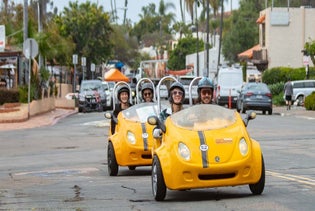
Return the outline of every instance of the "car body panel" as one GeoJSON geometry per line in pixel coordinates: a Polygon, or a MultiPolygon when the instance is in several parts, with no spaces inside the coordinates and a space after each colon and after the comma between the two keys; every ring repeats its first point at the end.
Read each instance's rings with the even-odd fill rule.
{"type": "Polygon", "coordinates": [[[119,113],[118,118],[118,122],[116,126],[116,133],[109,136],[109,141],[113,144],[118,165],[121,166],[144,166],[151,165],[152,161],[152,155],[151,151],[153,142],[152,132],[154,127],[146,122],[148,116],[153,115],[157,115],[157,103],[140,103],[142,104],[137,104],[126,109],[119,113]],[[129,132],[133,133],[136,141],[133,145],[128,141],[127,134],[129,132]]]}
{"type": "Polygon", "coordinates": [[[157,155],[162,167],[163,177],[167,188],[174,190],[228,186],[251,184],[255,183],[261,178],[262,164],[262,154],[260,146],[258,142],[250,138],[243,121],[238,113],[232,110],[216,105],[206,105],[196,105],[176,113],[167,118],[165,122],[166,128],[166,132],[163,134],[161,143],[158,147],[154,149],[154,155],[157,155]],[[191,157],[188,161],[181,157],[178,150],[178,143],[183,143],[189,148],[191,157]],[[248,150],[247,154],[243,156],[239,151],[239,139],[244,138],[248,146],[248,150]],[[217,112],[211,116],[211,112],[217,112]]]}
{"type": "Polygon", "coordinates": [[[311,93],[315,91],[315,80],[297,80],[295,81],[291,81],[291,82],[293,86],[293,94],[292,99],[293,101],[297,101],[298,99],[298,105],[303,105],[304,103],[305,97],[306,97],[311,94],[311,93]]]}

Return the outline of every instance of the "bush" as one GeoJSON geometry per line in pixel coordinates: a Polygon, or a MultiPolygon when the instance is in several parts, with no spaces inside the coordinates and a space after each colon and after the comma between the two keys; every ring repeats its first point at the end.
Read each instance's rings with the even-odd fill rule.
{"type": "Polygon", "coordinates": [[[315,92],[312,92],[312,94],[306,97],[305,100],[304,104],[307,111],[308,110],[315,110],[315,92]]]}
{"type": "Polygon", "coordinates": [[[19,102],[19,93],[17,89],[0,89],[0,105],[3,105],[5,103],[12,103],[19,102]]]}
{"type": "Polygon", "coordinates": [[[287,79],[296,80],[302,80],[306,79],[306,75],[305,68],[301,67],[302,68],[295,68],[281,67],[277,67],[275,68],[269,69],[263,72],[262,79],[264,83],[269,84],[275,84],[281,82],[285,82],[289,80],[287,79]]]}
{"type": "MultiPolygon", "coordinates": [[[[25,86],[20,86],[19,89],[19,102],[22,103],[28,103],[28,85],[23,85],[25,86]]],[[[35,95],[36,89],[35,85],[32,84],[31,86],[30,97],[30,101],[32,101],[33,100],[35,95]]]]}
{"type": "Polygon", "coordinates": [[[278,95],[282,93],[283,95],[284,86],[284,82],[279,82],[274,84],[268,85],[268,86],[273,96],[276,95],[278,95]]]}

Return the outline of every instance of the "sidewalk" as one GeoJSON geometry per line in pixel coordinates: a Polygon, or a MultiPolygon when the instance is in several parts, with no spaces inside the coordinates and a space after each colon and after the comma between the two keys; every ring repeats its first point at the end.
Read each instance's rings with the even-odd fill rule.
{"type": "Polygon", "coordinates": [[[287,110],[286,106],[274,106],[273,109],[273,115],[290,116],[297,116],[306,117],[310,118],[315,119],[315,111],[310,110],[306,110],[305,107],[299,106],[292,106],[290,110],[287,110]]]}
{"type": "MultiPolygon", "coordinates": [[[[34,116],[27,120],[22,122],[4,123],[0,123],[0,131],[14,130],[21,129],[33,128],[38,127],[52,125],[56,124],[59,120],[73,114],[77,113],[77,110],[67,109],[62,109],[56,108],[55,110],[38,115],[34,116]]],[[[11,117],[14,118],[14,117],[15,116],[11,117]]]]}

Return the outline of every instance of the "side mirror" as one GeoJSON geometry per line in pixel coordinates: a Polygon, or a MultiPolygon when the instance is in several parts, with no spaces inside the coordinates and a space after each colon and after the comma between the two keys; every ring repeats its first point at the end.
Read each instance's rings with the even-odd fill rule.
{"type": "Polygon", "coordinates": [[[105,111],[104,116],[106,119],[111,119],[112,117],[112,113],[110,112],[106,112],[105,111]]]}
{"type": "Polygon", "coordinates": [[[256,112],[250,111],[248,115],[249,116],[249,120],[252,120],[256,118],[256,112]]]}
{"type": "Polygon", "coordinates": [[[158,120],[156,116],[149,116],[147,120],[148,124],[153,125],[157,125],[158,124],[158,120]]]}
{"type": "Polygon", "coordinates": [[[245,126],[246,128],[250,120],[252,120],[256,118],[256,112],[252,111],[250,111],[246,113],[246,116],[243,120],[245,126]]]}
{"type": "Polygon", "coordinates": [[[149,116],[147,119],[148,124],[153,125],[158,127],[155,127],[161,129],[161,130],[164,134],[166,130],[165,124],[161,121],[160,120],[157,116],[149,116]]]}

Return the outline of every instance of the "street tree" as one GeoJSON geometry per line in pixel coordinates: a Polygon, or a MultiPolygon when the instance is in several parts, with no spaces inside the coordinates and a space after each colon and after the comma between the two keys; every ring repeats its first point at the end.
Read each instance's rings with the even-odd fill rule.
{"type": "MultiPolygon", "coordinates": [[[[113,45],[110,39],[110,36],[113,30],[111,26],[109,21],[110,17],[109,17],[108,13],[103,12],[103,7],[98,5],[94,3],[87,2],[80,4],[77,2],[69,2],[69,6],[64,8],[64,10],[55,19],[60,31],[60,33],[63,37],[72,39],[75,45],[74,53],[87,58],[87,67],[90,67],[90,63],[94,63],[98,64],[106,61],[110,56],[112,52],[113,45]]],[[[88,75],[92,73],[89,70],[88,75]]]]}
{"type": "Polygon", "coordinates": [[[188,55],[197,52],[197,45],[198,47],[198,52],[200,52],[204,50],[204,44],[202,40],[194,38],[191,36],[187,36],[189,37],[182,38],[178,43],[175,49],[170,52],[168,63],[168,68],[172,70],[179,70],[186,69],[186,55],[188,55]]]}

